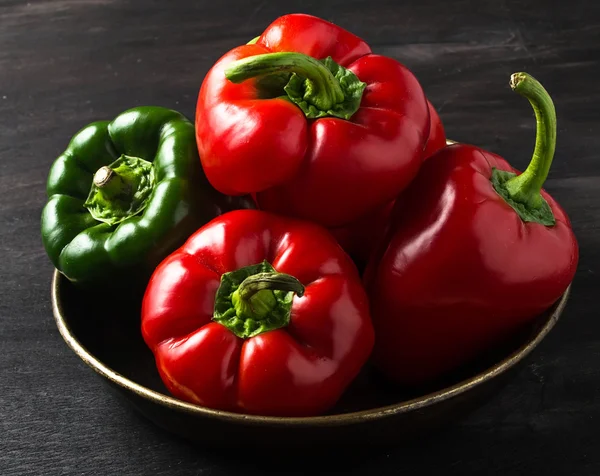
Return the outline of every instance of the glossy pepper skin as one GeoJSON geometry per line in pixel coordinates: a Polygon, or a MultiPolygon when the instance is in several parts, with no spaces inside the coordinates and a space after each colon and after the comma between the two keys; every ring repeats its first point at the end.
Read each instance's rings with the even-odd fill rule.
{"type": "Polygon", "coordinates": [[[47,180],[48,200],[41,215],[41,234],[45,249],[54,266],[71,281],[82,286],[115,286],[123,283],[130,284],[138,278],[149,277],[152,269],[167,255],[182,244],[188,236],[200,226],[221,213],[232,209],[253,206],[247,197],[228,197],[214,190],[203,175],[195,143],[194,125],[178,112],[161,107],[143,106],[124,111],[111,121],[100,121],[89,124],[74,135],[65,151],[52,163],[47,180]]]}
{"type": "Polygon", "coordinates": [[[280,416],[307,416],[319,414],[331,408],[368,359],[374,339],[367,298],[356,268],[328,232],[318,225],[257,210],[241,210],[227,213],[213,220],[192,235],[185,245],[165,259],[156,269],[149,283],[143,300],[141,328],[145,341],[154,354],[160,375],[172,394],[188,402],[227,411],[280,416]],[[256,277],[253,273],[242,274],[248,266],[260,265],[265,261],[274,268],[270,282],[253,296],[244,298],[241,289],[245,280],[237,287],[231,287],[227,276],[256,277]],[[287,298],[288,321],[273,310],[273,289],[291,290],[287,298]],[[252,315],[252,308],[261,315],[252,315]]]}
{"type": "Polygon", "coordinates": [[[389,57],[373,54],[369,46],[357,36],[325,20],[304,14],[289,14],[276,19],[253,43],[234,48],[218,60],[205,77],[200,90],[196,109],[198,146],[208,180],[219,190],[228,194],[256,193],[259,205],[262,209],[314,221],[329,227],[347,224],[393,199],[412,179],[418,171],[429,134],[430,120],[426,97],[417,79],[404,65],[389,57]],[[337,71],[337,77],[328,71],[330,67],[337,71]],[[336,64],[327,63],[329,57],[336,64]]]}
{"type": "MultiPolygon", "coordinates": [[[[387,232],[390,221],[390,215],[395,203],[395,199],[350,223],[339,227],[333,227],[329,229],[344,249],[352,258],[360,271],[364,269],[372,253],[377,247],[378,243],[383,240],[387,232]]],[[[429,100],[428,105],[430,112],[430,133],[424,154],[425,159],[447,145],[445,131],[441,120],[437,112],[429,100]]]]}
{"type": "Polygon", "coordinates": [[[391,231],[386,242],[374,255],[364,276],[371,303],[372,316],[377,337],[373,357],[376,366],[391,380],[403,385],[429,384],[469,361],[539,315],[557,301],[573,280],[578,260],[578,245],[567,216],[558,203],[541,188],[553,158],[556,124],[553,105],[545,90],[532,78],[524,73],[512,75],[511,86],[531,101],[536,111],[538,130],[534,158],[526,171],[520,174],[504,159],[490,152],[468,144],[454,144],[442,149],[425,161],[419,175],[397,202],[391,218],[391,231]]]}

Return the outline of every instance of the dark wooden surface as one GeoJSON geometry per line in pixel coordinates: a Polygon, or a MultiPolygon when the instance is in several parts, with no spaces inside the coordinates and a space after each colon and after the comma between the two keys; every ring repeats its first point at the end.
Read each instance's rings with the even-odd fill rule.
{"type": "Polygon", "coordinates": [[[216,1],[78,0],[32,1],[0,0],[0,458],[0,475],[144,475],[148,474],[201,475],[260,474],[269,471],[315,474],[339,471],[348,474],[420,474],[425,471],[451,475],[600,475],[600,326],[598,301],[600,252],[600,115],[600,2],[584,0],[383,1],[216,1]],[[312,13],[338,23],[365,38],[376,52],[400,59],[416,73],[433,103],[438,107],[450,137],[488,147],[523,168],[531,155],[535,124],[527,103],[508,89],[509,74],[524,69],[542,81],[555,99],[559,124],[557,155],[546,187],[568,211],[581,246],[581,258],[571,300],[563,319],[530,359],[528,365],[511,384],[478,412],[432,441],[363,455],[332,456],[324,465],[303,454],[285,464],[269,465],[268,441],[263,455],[227,456],[191,446],[152,426],[114,398],[102,381],[70,351],[59,336],[51,314],[49,291],[52,268],[40,244],[39,217],[45,198],[45,181],[49,166],[77,129],[94,120],[111,118],[128,107],[153,104],[176,108],[193,118],[197,90],[209,66],[225,51],[252,38],[277,16],[292,12],[312,13]]]}

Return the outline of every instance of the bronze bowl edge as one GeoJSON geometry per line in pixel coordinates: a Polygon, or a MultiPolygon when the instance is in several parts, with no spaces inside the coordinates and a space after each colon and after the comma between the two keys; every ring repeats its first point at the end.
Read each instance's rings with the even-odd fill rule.
{"type": "Polygon", "coordinates": [[[75,337],[66,321],[60,297],[61,283],[67,280],[58,270],[54,270],[51,289],[51,301],[54,318],[59,332],[64,341],[83,362],[111,383],[152,403],[180,412],[188,413],[207,418],[245,425],[299,427],[318,427],[356,424],[372,420],[379,420],[399,414],[415,412],[451,399],[498,377],[516,365],[530,354],[553,328],[561,316],[570,295],[571,284],[558,301],[546,312],[547,316],[539,329],[522,345],[500,361],[485,370],[448,387],[415,398],[384,406],[370,409],[330,415],[306,417],[281,417],[253,415],[216,410],[185,402],[178,399],[147,388],[125,377],[107,366],[88,351],[75,337]]]}

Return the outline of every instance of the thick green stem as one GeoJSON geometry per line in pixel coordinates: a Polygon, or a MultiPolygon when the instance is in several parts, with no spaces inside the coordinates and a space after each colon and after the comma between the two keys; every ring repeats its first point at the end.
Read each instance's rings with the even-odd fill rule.
{"type": "Polygon", "coordinates": [[[114,162],[97,170],[94,176],[90,193],[84,205],[96,220],[109,224],[114,225],[142,212],[147,205],[154,188],[154,169],[151,163],[140,158],[123,155],[114,162]]]}
{"type": "Polygon", "coordinates": [[[294,294],[303,297],[305,289],[301,282],[293,276],[277,272],[267,261],[222,274],[221,283],[215,297],[215,306],[213,320],[225,326],[240,338],[249,338],[268,331],[284,327],[289,323],[294,294]]]}
{"type": "Polygon", "coordinates": [[[277,305],[277,300],[273,292],[274,291],[292,292],[301,297],[304,293],[304,286],[294,277],[286,274],[274,272],[266,272],[250,276],[242,282],[232,296],[232,301],[236,310],[238,317],[252,318],[257,319],[264,319],[277,305]]]}
{"type": "Polygon", "coordinates": [[[251,78],[277,73],[288,72],[295,73],[304,78],[311,80],[315,88],[312,104],[319,109],[328,111],[333,105],[344,101],[344,95],[340,83],[328,69],[319,61],[307,55],[293,52],[278,52],[252,56],[233,62],[225,71],[225,77],[236,84],[251,78]]]}
{"type": "Polygon", "coordinates": [[[95,174],[93,181],[94,184],[106,199],[112,199],[119,198],[125,200],[132,197],[134,188],[137,185],[135,180],[120,174],[108,166],[101,167],[95,174]]]}
{"type": "Polygon", "coordinates": [[[249,299],[255,294],[262,290],[278,290],[292,292],[296,293],[300,298],[304,293],[304,287],[298,279],[288,274],[274,272],[274,273],[267,272],[256,274],[248,277],[241,283],[237,290],[241,299],[249,299]]]}
{"type": "Polygon", "coordinates": [[[294,52],[276,52],[246,57],[232,63],[226,68],[224,73],[227,79],[234,83],[240,83],[251,78],[261,79],[257,84],[258,89],[264,88],[266,84],[273,88],[273,84],[282,85],[262,96],[282,97],[291,101],[301,108],[309,119],[330,116],[348,119],[358,110],[366,84],[360,81],[354,73],[336,63],[329,57],[321,61],[305,54],[294,52]]]}
{"type": "Polygon", "coordinates": [[[552,99],[542,85],[535,79],[526,73],[521,72],[511,75],[510,85],[513,90],[528,99],[534,110],[537,125],[535,147],[532,160],[526,170],[521,174],[507,181],[505,186],[512,199],[531,207],[538,208],[542,206],[542,198],[540,192],[547,177],[553,160],[556,141],[556,114],[552,99]]]}

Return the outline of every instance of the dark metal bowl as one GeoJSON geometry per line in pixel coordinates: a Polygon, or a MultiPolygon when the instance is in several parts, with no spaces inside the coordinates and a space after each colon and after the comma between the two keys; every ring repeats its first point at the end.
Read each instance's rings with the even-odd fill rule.
{"type": "Polygon", "coordinates": [[[555,325],[565,307],[570,287],[553,307],[501,345],[471,364],[458,370],[449,377],[426,388],[408,390],[391,386],[368,365],[329,414],[317,417],[295,418],[265,417],[218,411],[184,402],[169,395],[156,370],[153,356],[141,337],[139,322],[141,295],[135,294],[122,298],[115,297],[99,300],[98,296],[76,288],[56,271],[52,283],[52,305],[57,326],[63,338],[76,355],[106,380],[114,390],[136,409],[160,427],[190,440],[219,446],[237,440],[250,447],[254,445],[264,447],[266,440],[269,447],[281,445],[297,447],[306,444],[327,447],[333,444],[393,444],[438,430],[475,409],[498,390],[555,325]]]}

